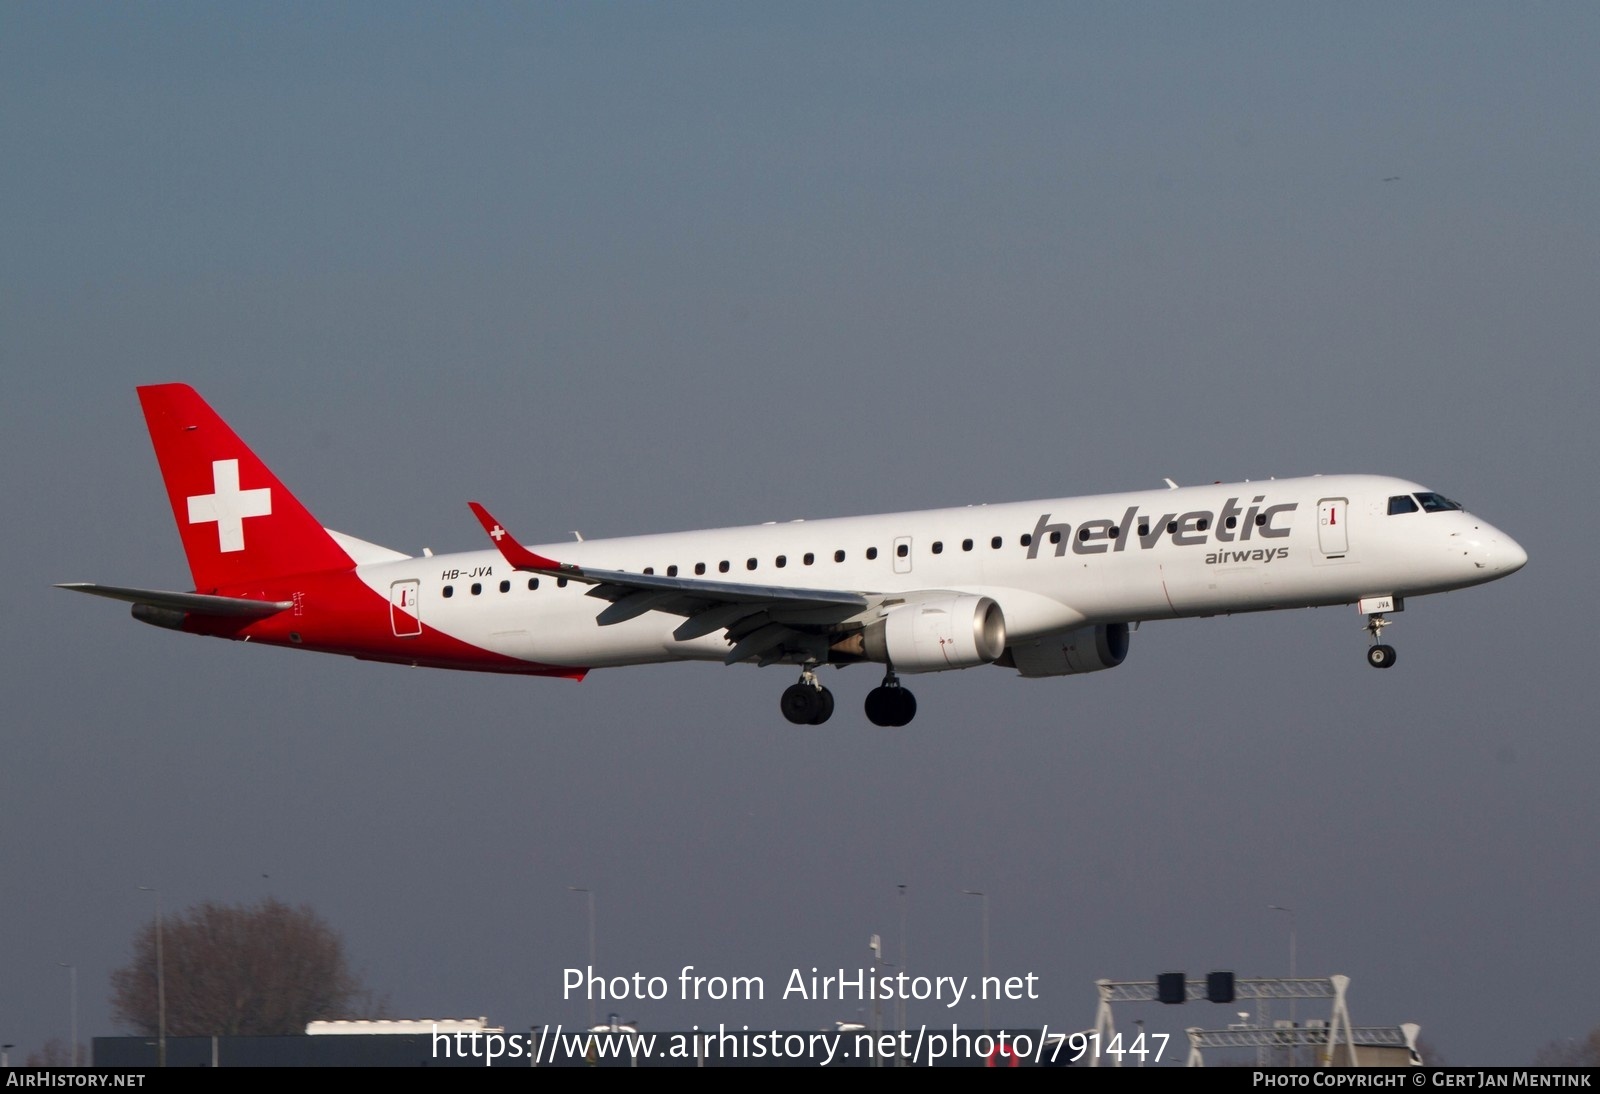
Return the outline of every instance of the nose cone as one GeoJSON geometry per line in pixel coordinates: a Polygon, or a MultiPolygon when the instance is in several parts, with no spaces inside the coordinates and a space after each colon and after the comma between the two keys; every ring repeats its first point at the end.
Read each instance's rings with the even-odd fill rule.
{"type": "Polygon", "coordinates": [[[1482,523],[1472,540],[1468,554],[1476,568],[1485,573],[1485,579],[1502,577],[1518,571],[1527,563],[1528,557],[1525,549],[1510,536],[1494,527],[1482,523]]]}
{"type": "Polygon", "coordinates": [[[1527,551],[1509,536],[1502,536],[1490,564],[1498,563],[1497,569],[1504,574],[1509,574],[1521,569],[1528,561],[1527,551]]]}

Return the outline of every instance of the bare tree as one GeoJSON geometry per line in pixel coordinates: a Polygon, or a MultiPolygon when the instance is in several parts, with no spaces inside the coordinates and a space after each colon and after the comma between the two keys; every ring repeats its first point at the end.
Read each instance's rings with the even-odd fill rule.
{"type": "Polygon", "coordinates": [[[1443,1056],[1434,1046],[1431,1042],[1424,1038],[1418,1037],[1415,1047],[1417,1054],[1420,1058],[1422,1065],[1430,1067],[1441,1067],[1450,1066],[1443,1056]]]}
{"type": "Polygon", "coordinates": [[[1578,1067],[1593,1068],[1600,1067],[1600,1027],[1581,1040],[1571,1038],[1550,1042],[1538,1051],[1534,1059],[1535,1066],[1548,1067],[1578,1067]]]}
{"type": "MultiPolygon", "coordinates": [[[[351,1008],[367,1000],[367,993],[346,962],[341,938],[307,906],[291,907],[269,897],[254,905],[238,906],[204,903],[163,921],[162,939],[167,1035],[282,1035],[302,1032],[310,1020],[352,1017],[351,1008]]],[[[144,1036],[159,1034],[158,996],[157,923],[153,920],[135,935],[131,962],[111,975],[113,1018],[144,1036]]]]}
{"type": "MultiPolygon", "coordinates": [[[[72,1056],[69,1041],[60,1037],[52,1037],[38,1050],[28,1053],[24,1063],[25,1067],[64,1067],[71,1066],[72,1056]]],[[[80,1044],[78,1060],[87,1060],[89,1056],[86,1047],[80,1044]]]]}

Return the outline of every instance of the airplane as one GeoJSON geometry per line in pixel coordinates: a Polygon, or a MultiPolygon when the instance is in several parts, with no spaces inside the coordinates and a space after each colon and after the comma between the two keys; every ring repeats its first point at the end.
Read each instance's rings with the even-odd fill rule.
{"type": "Polygon", "coordinates": [[[139,387],[138,394],[194,582],[190,593],[74,582],[59,587],[131,603],[134,619],[173,630],[414,666],[580,679],[595,668],[682,661],[796,665],[800,679],[781,694],[781,712],[791,724],[820,726],[834,713],[833,695],[816,677],[822,665],[881,664],[885,676],[866,696],[865,715],[876,726],[905,726],[916,714],[916,700],[899,676],[994,665],[1037,679],[1120,667],[1128,655],[1130,628],[1154,620],[1349,604],[1367,619],[1369,665],[1389,669],[1397,656],[1381,633],[1408,598],[1483,584],[1522,569],[1527,553],[1509,536],[1419,483],[1380,475],[1328,475],[1166,489],[594,540],[526,547],[479,502],[468,503],[490,541],[481,551],[414,557],[324,527],[192,387],[176,383],[139,387]]]}

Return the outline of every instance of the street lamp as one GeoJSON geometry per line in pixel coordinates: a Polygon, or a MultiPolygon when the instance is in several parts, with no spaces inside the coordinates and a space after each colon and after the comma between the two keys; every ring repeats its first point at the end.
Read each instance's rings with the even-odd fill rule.
{"type": "MultiPolygon", "coordinates": [[[[584,887],[568,886],[568,891],[587,894],[587,919],[589,962],[589,976],[594,976],[596,941],[595,912],[595,896],[592,890],[584,887]]],[[[592,991],[587,991],[589,1002],[589,1027],[592,1031],[596,1024],[595,1002],[592,991]]]]}
{"type": "MultiPolygon", "coordinates": [[[[873,1000],[871,1030],[873,1037],[873,1043],[870,1053],[870,1067],[882,1067],[881,1058],[877,1045],[881,1044],[882,1024],[881,999],[876,991],[873,991],[873,1000]]],[[[877,985],[882,958],[882,937],[874,932],[869,938],[869,949],[872,955],[872,984],[877,985]]]]}
{"type": "Polygon", "coordinates": [[[989,898],[986,892],[968,889],[961,891],[965,894],[982,898],[982,980],[980,987],[983,1000],[984,1030],[986,1036],[990,1030],[990,1007],[986,984],[990,974],[989,948],[990,931],[989,898]]]}
{"type": "Polygon", "coordinates": [[[78,1064],[78,1035],[77,984],[76,965],[58,961],[58,966],[69,970],[70,1028],[71,1032],[70,1049],[70,1066],[76,1068],[78,1064]]]}
{"type": "Polygon", "coordinates": [[[1268,906],[1269,910],[1275,910],[1289,914],[1290,919],[1289,952],[1290,979],[1295,979],[1297,974],[1296,969],[1297,914],[1294,909],[1273,904],[1268,906]]]}
{"type": "Polygon", "coordinates": [[[158,1067],[164,1068],[166,1064],[166,1019],[164,981],[163,923],[161,893],[157,887],[139,886],[139,890],[155,894],[156,905],[156,946],[157,968],[158,1020],[158,1067]]]}
{"type": "MultiPolygon", "coordinates": [[[[1269,910],[1275,910],[1288,914],[1290,921],[1289,944],[1289,962],[1290,980],[1297,979],[1296,957],[1297,937],[1297,915],[1294,909],[1276,905],[1268,905],[1269,910]]],[[[1291,994],[1290,1001],[1290,1020],[1293,1027],[1296,1023],[1296,998],[1291,994]]],[[[1296,1046],[1291,1045],[1289,1053],[1290,1066],[1294,1066],[1297,1062],[1296,1046]]]]}
{"type": "MultiPolygon", "coordinates": [[[[897,886],[899,897],[900,923],[899,956],[900,972],[902,976],[907,975],[906,953],[907,949],[907,887],[904,883],[897,886]]],[[[897,991],[896,1010],[896,1018],[897,1030],[903,1032],[906,1028],[907,1017],[906,1002],[906,991],[897,991]]],[[[903,1066],[904,1061],[903,1053],[897,1053],[896,1066],[903,1066]]]]}

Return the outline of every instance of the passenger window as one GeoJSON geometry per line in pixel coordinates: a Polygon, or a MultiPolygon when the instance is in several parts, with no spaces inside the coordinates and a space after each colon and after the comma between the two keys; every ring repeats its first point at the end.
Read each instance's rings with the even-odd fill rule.
{"type": "Polygon", "coordinates": [[[1209,520],[1202,518],[1196,522],[1196,530],[1202,532],[1206,531],[1209,526],[1209,520]]]}
{"type": "Polygon", "coordinates": [[[786,556],[780,555],[775,558],[775,566],[779,568],[784,568],[786,565],[786,556]]]}
{"type": "Polygon", "coordinates": [[[941,554],[943,549],[942,541],[935,541],[932,545],[931,550],[933,554],[941,554]]]}
{"type": "Polygon", "coordinates": [[[482,587],[480,583],[473,583],[470,588],[470,592],[474,596],[480,595],[482,591],[482,587]]]}
{"type": "Polygon", "coordinates": [[[730,571],[730,564],[728,560],[719,561],[718,568],[719,572],[726,573],[730,571]]]}
{"type": "Polygon", "coordinates": [[[837,563],[841,563],[845,561],[846,555],[845,551],[841,549],[835,551],[834,556],[834,561],[837,563]]]}
{"type": "Polygon", "coordinates": [[[565,588],[568,583],[568,578],[562,577],[557,579],[557,584],[558,588],[565,588]]]}
{"type": "Polygon", "coordinates": [[[1230,530],[1235,528],[1237,524],[1237,518],[1234,516],[1229,516],[1224,524],[1230,530]]]}
{"type": "Polygon", "coordinates": [[[1173,535],[1177,533],[1177,521],[1170,521],[1167,525],[1166,531],[1168,535],[1173,535]]]}
{"type": "Polygon", "coordinates": [[[499,584],[499,591],[502,593],[508,593],[510,589],[510,580],[502,580],[499,584]]]}
{"type": "Polygon", "coordinates": [[[808,552],[803,556],[803,564],[807,566],[813,565],[815,558],[814,553],[808,552]]]}
{"type": "Polygon", "coordinates": [[[1031,533],[1023,533],[1020,538],[1020,545],[1023,547],[1031,547],[1032,539],[1031,533]]]}
{"type": "Polygon", "coordinates": [[[695,564],[694,572],[697,576],[706,574],[706,564],[702,562],[695,564]]]}
{"type": "Polygon", "coordinates": [[[962,551],[970,552],[973,548],[973,540],[969,538],[970,539],[964,539],[962,543],[962,551]]]}
{"type": "Polygon", "coordinates": [[[1061,541],[1061,534],[1060,530],[1054,530],[1050,532],[1049,541],[1052,544],[1059,544],[1061,541]]]}
{"type": "Polygon", "coordinates": [[[991,540],[991,548],[997,550],[1002,547],[1003,539],[999,536],[994,536],[991,540]]]}
{"type": "Polygon", "coordinates": [[[1091,533],[1091,529],[1084,527],[1079,530],[1078,539],[1082,542],[1087,542],[1091,533]]]}
{"type": "Polygon", "coordinates": [[[1150,533],[1150,526],[1148,522],[1144,522],[1139,525],[1138,534],[1142,537],[1148,537],[1150,533]]]}
{"type": "Polygon", "coordinates": [[[654,575],[654,568],[648,566],[643,569],[642,573],[645,575],[654,575]]]}
{"type": "Polygon", "coordinates": [[[539,587],[539,578],[530,578],[527,586],[530,591],[536,591],[539,587]]]}
{"type": "Polygon", "coordinates": [[[878,553],[878,549],[875,547],[869,547],[865,553],[865,557],[869,560],[876,560],[878,553]]]}
{"type": "Polygon", "coordinates": [[[674,564],[667,567],[666,576],[671,577],[678,577],[678,566],[674,564]]]}
{"type": "Polygon", "coordinates": [[[757,558],[749,558],[747,561],[747,570],[754,571],[757,567],[757,558]]]}
{"type": "Polygon", "coordinates": [[[453,595],[453,586],[447,585],[442,588],[441,594],[443,598],[451,598],[453,595]]]}
{"type": "Polygon", "coordinates": [[[1257,527],[1264,526],[1267,522],[1267,518],[1265,514],[1258,514],[1255,518],[1255,523],[1257,527]]]}
{"type": "Polygon", "coordinates": [[[901,543],[896,545],[895,549],[897,557],[904,558],[908,556],[909,552],[909,544],[901,543]]]}

